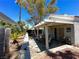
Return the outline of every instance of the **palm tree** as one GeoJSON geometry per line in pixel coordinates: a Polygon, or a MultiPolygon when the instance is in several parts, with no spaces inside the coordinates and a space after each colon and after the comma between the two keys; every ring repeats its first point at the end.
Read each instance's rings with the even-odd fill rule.
{"type": "Polygon", "coordinates": [[[21,21],[21,17],[22,11],[22,0],[16,0],[15,4],[16,2],[19,6],[19,21],[21,21]],[[19,1],[19,5],[18,3],[19,1]]]}
{"type": "Polygon", "coordinates": [[[21,17],[22,9],[20,5],[19,14],[19,21],[21,21],[21,17]]]}
{"type": "Polygon", "coordinates": [[[46,0],[18,0],[17,3],[20,4],[21,4],[21,6],[25,8],[26,10],[27,8],[28,13],[32,16],[31,19],[34,23],[35,24],[36,24],[43,20],[44,17],[52,13],[56,12],[58,8],[55,6],[54,7],[54,2],[55,4],[56,0],[50,0],[50,2],[48,3],[46,3],[46,0]]]}

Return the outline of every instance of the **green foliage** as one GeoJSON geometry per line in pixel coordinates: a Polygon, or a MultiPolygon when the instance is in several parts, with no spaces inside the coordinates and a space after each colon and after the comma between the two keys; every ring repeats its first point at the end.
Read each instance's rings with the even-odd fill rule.
{"type": "Polygon", "coordinates": [[[4,21],[0,20],[0,26],[6,28],[11,26],[12,25],[4,21]]]}
{"type": "Polygon", "coordinates": [[[11,30],[11,34],[10,38],[13,40],[15,40],[20,36],[24,35],[26,32],[28,28],[29,27],[25,26],[26,24],[22,21],[16,23],[18,24],[15,25],[7,23],[3,21],[0,21],[0,27],[10,28],[11,30]]]}
{"type": "Polygon", "coordinates": [[[16,40],[18,37],[17,33],[12,33],[11,35],[11,39],[16,40]]]}
{"type": "Polygon", "coordinates": [[[11,37],[14,41],[15,40],[20,36],[24,35],[26,32],[28,27],[26,26],[25,25],[26,25],[25,22],[21,21],[17,22],[17,25],[12,26],[11,30],[12,28],[12,33],[11,37]],[[25,26],[25,28],[23,27],[25,26]]]}
{"type": "Polygon", "coordinates": [[[26,32],[27,29],[28,31],[28,27],[26,25],[24,21],[19,21],[18,23],[19,27],[21,30],[21,32],[26,32]]]}

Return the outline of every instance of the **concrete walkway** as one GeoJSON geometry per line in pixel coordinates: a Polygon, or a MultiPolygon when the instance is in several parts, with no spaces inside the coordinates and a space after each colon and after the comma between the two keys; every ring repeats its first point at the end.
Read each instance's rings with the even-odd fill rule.
{"type": "Polygon", "coordinates": [[[29,40],[28,33],[26,33],[23,40],[23,43],[19,52],[19,54],[18,59],[31,59],[29,47],[29,40]]]}
{"type": "Polygon", "coordinates": [[[19,52],[19,58],[17,59],[31,59],[29,47],[28,48],[27,43],[23,43],[25,44],[22,44],[21,50],[19,52]]]}
{"type": "Polygon", "coordinates": [[[41,52],[40,48],[38,46],[34,40],[35,39],[30,39],[29,41],[29,45],[31,57],[35,56],[36,55],[40,52],[41,52]]]}
{"type": "Polygon", "coordinates": [[[25,36],[24,35],[23,43],[20,45],[22,45],[20,50],[19,53],[18,59],[30,59],[34,56],[38,54],[40,51],[41,53],[41,51],[34,39],[29,39],[28,34],[27,32],[25,36]]]}

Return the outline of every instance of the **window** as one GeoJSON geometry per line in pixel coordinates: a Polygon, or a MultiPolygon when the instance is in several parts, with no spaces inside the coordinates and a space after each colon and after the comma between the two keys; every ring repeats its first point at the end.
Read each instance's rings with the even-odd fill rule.
{"type": "Polygon", "coordinates": [[[71,28],[67,28],[66,31],[67,32],[71,32],[71,28]]]}

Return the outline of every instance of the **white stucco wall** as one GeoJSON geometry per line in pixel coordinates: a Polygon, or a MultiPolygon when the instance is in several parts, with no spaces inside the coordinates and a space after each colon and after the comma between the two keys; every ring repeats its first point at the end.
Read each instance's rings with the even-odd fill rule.
{"type": "Polygon", "coordinates": [[[65,26],[64,29],[64,35],[65,37],[69,37],[71,39],[71,43],[74,44],[74,26],[72,25],[68,25],[70,26],[65,26]],[[67,32],[67,28],[71,28],[71,31],[69,32],[67,32]]]}
{"type": "Polygon", "coordinates": [[[74,22],[74,39],[75,45],[78,45],[79,43],[79,23],[78,22],[74,22]]]}

